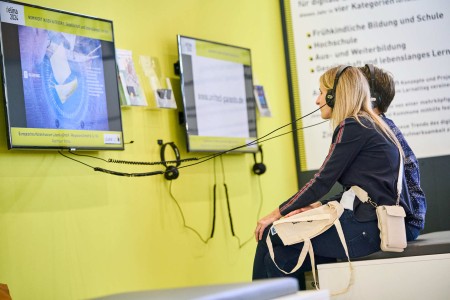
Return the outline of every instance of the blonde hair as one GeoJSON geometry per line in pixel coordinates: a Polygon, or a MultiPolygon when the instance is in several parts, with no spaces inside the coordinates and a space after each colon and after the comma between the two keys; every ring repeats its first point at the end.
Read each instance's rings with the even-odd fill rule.
{"type": "MultiPolygon", "coordinates": [[[[349,67],[340,75],[335,92],[334,105],[331,117],[331,121],[333,128],[337,127],[343,120],[350,117],[354,119],[363,126],[360,118],[364,118],[371,122],[376,130],[382,133],[392,141],[403,155],[402,148],[395,135],[387,124],[376,114],[372,110],[370,99],[370,87],[363,73],[357,67],[349,67]]],[[[338,70],[342,66],[338,66],[327,71],[320,77],[320,83],[328,90],[333,88],[335,78],[338,70]]]]}

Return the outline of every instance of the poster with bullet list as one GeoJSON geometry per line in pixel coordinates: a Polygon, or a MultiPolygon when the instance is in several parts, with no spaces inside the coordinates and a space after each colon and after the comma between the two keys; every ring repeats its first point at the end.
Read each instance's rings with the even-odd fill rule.
{"type": "MultiPolygon", "coordinates": [[[[450,64],[450,45],[448,41],[448,28],[450,28],[450,6],[447,0],[412,1],[403,0],[354,1],[346,0],[283,0],[282,5],[282,14],[285,25],[285,44],[289,53],[289,75],[292,85],[294,116],[298,118],[317,109],[315,101],[319,93],[319,76],[330,68],[342,64],[356,66],[371,64],[393,73],[396,86],[396,95],[386,116],[394,120],[419,158],[450,155],[450,64]]],[[[315,170],[319,168],[327,154],[333,130],[327,122],[304,131],[298,131],[297,136],[302,171],[315,170]]],[[[322,121],[319,111],[302,120],[296,127],[308,126],[322,121]]]]}

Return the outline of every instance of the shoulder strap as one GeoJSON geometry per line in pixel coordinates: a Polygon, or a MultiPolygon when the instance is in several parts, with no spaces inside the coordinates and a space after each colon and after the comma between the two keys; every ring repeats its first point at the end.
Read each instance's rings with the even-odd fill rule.
{"type": "MultiPolygon", "coordinates": [[[[397,186],[397,194],[396,205],[398,206],[400,202],[400,197],[402,188],[403,172],[404,170],[403,159],[402,155],[399,150],[400,158],[399,171],[398,175],[397,186]]],[[[371,200],[371,199],[366,191],[358,186],[352,186],[351,188],[355,193],[361,202],[369,202],[372,206],[377,207],[377,204],[371,200]]]]}
{"type": "Polygon", "coordinates": [[[398,178],[397,185],[397,200],[396,205],[398,206],[400,202],[400,198],[402,187],[403,172],[404,170],[403,160],[402,153],[399,153],[400,157],[400,161],[398,178]]]}

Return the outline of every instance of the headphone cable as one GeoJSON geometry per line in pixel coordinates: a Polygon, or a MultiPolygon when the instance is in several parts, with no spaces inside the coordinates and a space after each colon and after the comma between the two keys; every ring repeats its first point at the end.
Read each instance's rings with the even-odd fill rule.
{"type": "MultiPolygon", "coordinates": [[[[227,186],[226,181],[225,171],[224,170],[223,158],[221,155],[220,159],[222,172],[222,175],[224,182],[225,195],[227,204],[228,215],[230,227],[231,232],[233,237],[234,237],[238,240],[239,248],[240,249],[246,245],[248,243],[253,240],[253,235],[248,238],[245,242],[241,244],[241,241],[238,235],[235,234],[232,217],[231,211],[230,200],[227,186]]],[[[261,198],[257,212],[257,220],[255,221],[258,221],[260,214],[262,206],[263,200],[262,195],[262,188],[261,184],[260,177],[258,177],[259,181],[260,194],[261,198]]]]}
{"type": "MultiPolygon", "coordinates": [[[[265,139],[264,138],[278,130],[278,129],[275,130],[255,140],[244,145],[239,146],[228,150],[217,153],[211,155],[207,155],[203,157],[195,159],[198,161],[188,164],[184,166],[180,166],[179,169],[188,167],[200,164],[209,160],[217,157],[232,151],[248,146],[255,144],[257,141],[264,142],[268,141],[275,138],[300,130],[312,127],[328,122],[328,120],[325,120],[318,123],[307,126],[301,127],[269,138],[265,139]]],[[[286,126],[288,125],[283,125],[286,126]]]]}
{"type": "MultiPolygon", "coordinates": [[[[325,104],[324,105],[313,111],[305,115],[298,118],[294,121],[286,124],[275,129],[259,138],[256,139],[248,143],[223,151],[202,157],[203,158],[189,158],[181,160],[171,161],[166,161],[166,163],[173,163],[177,164],[181,162],[197,160],[197,162],[178,167],[178,169],[189,167],[202,163],[214,158],[233,151],[242,148],[256,144],[258,141],[263,142],[285,135],[292,132],[316,126],[328,121],[327,120],[311,125],[299,128],[296,128],[288,132],[284,133],[265,139],[266,137],[287,126],[295,123],[321,109],[325,104]]],[[[129,177],[134,177],[149,176],[165,174],[168,171],[161,171],[138,173],[129,173],[119,172],[98,167],[94,167],[88,164],[65,155],[60,151],[58,151],[60,155],[82,164],[91,168],[95,171],[98,171],[113,175],[129,177]]],[[[138,162],[122,160],[116,160],[110,159],[106,160],[102,158],[84,154],[79,154],[69,150],[72,155],[83,156],[92,158],[104,161],[104,162],[113,163],[152,165],[163,164],[163,162],[138,162]]]]}
{"type": "Polygon", "coordinates": [[[195,234],[196,234],[199,239],[205,244],[209,243],[208,242],[212,237],[212,236],[208,238],[205,240],[197,230],[192,227],[188,226],[186,223],[186,221],[182,210],[181,207],[173,194],[172,189],[172,185],[173,181],[170,181],[169,184],[169,193],[171,197],[178,209],[180,213],[182,219],[183,227],[191,231],[195,234]]]}

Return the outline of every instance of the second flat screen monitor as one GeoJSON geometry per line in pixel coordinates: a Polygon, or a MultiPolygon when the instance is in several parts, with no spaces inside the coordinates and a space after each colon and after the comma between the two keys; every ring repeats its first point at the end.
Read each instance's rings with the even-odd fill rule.
{"type": "Polygon", "coordinates": [[[187,135],[187,147],[189,152],[212,152],[225,151],[238,147],[232,152],[257,152],[257,144],[243,146],[253,142],[257,138],[256,121],[256,110],[253,91],[253,81],[251,63],[251,53],[249,49],[182,36],[178,36],[178,42],[182,91],[187,135]]]}

